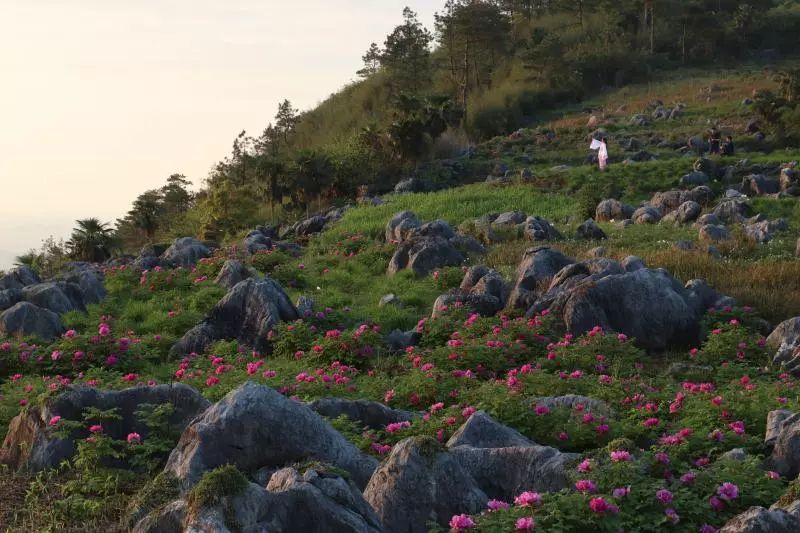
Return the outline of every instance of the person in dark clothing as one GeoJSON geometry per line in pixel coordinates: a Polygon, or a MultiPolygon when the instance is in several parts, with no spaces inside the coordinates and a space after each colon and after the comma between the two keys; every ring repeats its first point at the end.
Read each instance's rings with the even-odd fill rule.
{"type": "Polygon", "coordinates": [[[709,152],[712,154],[720,154],[721,134],[717,128],[713,127],[710,131],[709,138],[709,152]]]}
{"type": "Polygon", "coordinates": [[[727,136],[725,141],[722,146],[722,154],[725,156],[734,156],[735,149],[733,141],[732,136],[727,136]]]}

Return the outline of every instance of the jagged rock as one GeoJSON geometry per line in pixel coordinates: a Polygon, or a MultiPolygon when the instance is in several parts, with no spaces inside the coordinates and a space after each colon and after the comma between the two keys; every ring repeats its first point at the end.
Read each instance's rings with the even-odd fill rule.
{"type": "Polygon", "coordinates": [[[535,445],[531,446],[490,448],[477,448],[466,446],[460,446],[450,449],[450,453],[487,496],[511,502],[514,497],[527,490],[541,492],[556,492],[569,486],[569,465],[578,458],[578,454],[562,453],[551,447],[535,445]]]}
{"type": "Polygon", "coordinates": [[[782,431],[784,422],[794,414],[788,410],[782,409],[770,411],[767,415],[766,429],[764,442],[766,447],[771,450],[774,446],[776,440],[778,436],[782,431]]]}
{"type": "Polygon", "coordinates": [[[525,213],[518,211],[513,211],[500,214],[492,223],[495,225],[515,225],[520,224],[526,221],[527,217],[525,213]]]}
{"type": "Polygon", "coordinates": [[[688,201],[681,204],[675,211],[676,221],[681,224],[684,224],[695,221],[700,215],[702,208],[699,203],[692,201],[688,201]]]}
{"type": "Polygon", "coordinates": [[[299,296],[295,305],[299,316],[303,318],[307,318],[313,313],[314,305],[314,301],[312,298],[305,295],[299,296]]]}
{"type": "Polygon", "coordinates": [[[757,243],[764,243],[772,240],[774,232],[785,230],[788,226],[788,225],[784,219],[777,219],[773,221],[763,220],[747,224],[744,227],[744,233],[749,239],[757,243]]]}
{"type": "Polygon", "coordinates": [[[358,487],[364,487],[377,465],[377,461],[363,454],[309,407],[285,397],[267,386],[247,382],[231,392],[192,421],[184,431],[178,444],[171,454],[165,467],[165,472],[174,475],[185,489],[195,484],[207,470],[229,463],[246,472],[253,472],[265,466],[283,466],[289,463],[308,460],[318,460],[348,471],[358,487]]]}
{"type": "Polygon", "coordinates": [[[540,285],[549,280],[563,268],[576,262],[555,249],[544,247],[529,248],[524,254],[522,260],[517,269],[517,279],[508,301],[510,307],[527,309],[533,304],[540,289],[540,285]]]}
{"type": "Polygon", "coordinates": [[[277,233],[274,228],[266,229],[265,227],[266,232],[256,229],[248,233],[243,240],[243,246],[249,255],[255,254],[262,251],[272,250],[275,246],[274,242],[278,237],[277,233]]]}
{"type": "Polygon", "coordinates": [[[743,218],[747,216],[750,208],[746,200],[735,198],[722,200],[713,211],[713,214],[720,220],[726,223],[733,222],[741,222],[743,218]]]}
{"type": "Polygon", "coordinates": [[[107,391],[85,387],[73,387],[58,395],[47,400],[45,404],[19,414],[12,420],[0,453],[0,462],[16,468],[29,468],[36,471],[56,467],[64,460],[71,458],[75,452],[75,441],[89,436],[88,429],[75,430],[67,440],[56,437],[47,430],[52,417],[59,416],[66,420],[81,422],[85,409],[92,407],[102,410],[118,409],[121,420],[103,423],[103,433],[124,441],[129,433],[137,432],[146,440],[150,429],[134,414],[144,404],[172,404],[175,409],[168,422],[180,430],[210,405],[197,390],[183,384],[166,384],[107,391]]]}
{"type": "Polygon", "coordinates": [[[78,285],[65,282],[48,282],[27,286],[22,289],[22,299],[44,309],[48,309],[58,314],[62,314],[72,311],[85,311],[86,309],[83,299],[83,294],[78,285]]]}
{"type": "Polygon", "coordinates": [[[698,319],[688,300],[688,293],[680,283],[664,270],[641,269],[622,274],[612,274],[597,280],[584,280],[571,289],[556,297],[549,311],[560,318],[571,333],[581,334],[599,326],[607,330],[621,332],[635,339],[639,346],[654,351],[696,345],[700,331],[698,319]]]}
{"type": "Polygon", "coordinates": [[[46,309],[37,306],[29,302],[22,301],[17,303],[0,314],[0,333],[10,336],[30,336],[45,341],[51,341],[59,337],[66,330],[58,314],[46,309]]]}
{"type": "Polygon", "coordinates": [[[387,242],[400,242],[405,240],[408,236],[410,231],[422,225],[415,214],[410,211],[404,211],[395,215],[387,224],[385,231],[385,238],[387,242]]]}
{"type": "Polygon", "coordinates": [[[800,517],[797,516],[780,509],[772,510],[768,510],[762,507],[750,507],[748,510],[730,519],[719,531],[719,533],[794,533],[800,530],[800,517]]]}
{"type": "Polygon", "coordinates": [[[527,218],[523,224],[523,230],[524,234],[529,240],[534,241],[559,240],[563,237],[550,222],[538,216],[532,216],[527,218]]]}
{"type": "Polygon", "coordinates": [[[319,215],[316,215],[299,222],[293,226],[293,231],[296,236],[309,236],[313,234],[322,232],[323,231],[328,220],[324,217],[319,215]]]}
{"type": "Polygon", "coordinates": [[[703,172],[697,171],[693,171],[679,178],[679,185],[683,187],[708,185],[707,184],[711,181],[708,175],[703,172]]]}
{"type": "Polygon", "coordinates": [[[657,208],[650,206],[643,206],[635,210],[631,218],[635,224],[653,224],[658,223],[661,219],[661,212],[657,208]]]}
{"type": "Polygon", "coordinates": [[[440,219],[435,220],[410,229],[405,239],[424,238],[433,238],[452,239],[456,234],[452,227],[445,221],[440,219]]]}
{"type": "Polygon", "coordinates": [[[246,279],[257,277],[257,273],[253,269],[249,268],[239,260],[227,260],[222,267],[215,279],[215,283],[227,289],[231,289],[240,282],[246,279]]]}
{"type": "Polygon", "coordinates": [[[798,195],[800,184],[800,170],[792,167],[786,167],[781,169],[779,181],[780,185],[780,190],[795,196],[798,195]]]}
{"type": "Polygon", "coordinates": [[[595,220],[599,222],[603,222],[615,220],[623,220],[631,218],[635,210],[633,207],[614,199],[604,199],[597,205],[595,215],[595,220]]]}
{"type": "Polygon", "coordinates": [[[160,509],[154,511],[147,515],[136,523],[132,529],[132,533],[179,533],[183,531],[183,526],[188,510],[188,503],[184,500],[177,500],[166,505],[160,509]]]}
{"type": "Polygon", "coordinates": [[[427,522],[431,519],[445,527],[453,514],[476,514],[485,508],[488,498],[454,456],[443,450],[439,444],[431,439],[408,438],[395,445],[389,456],[371,478],[364,492],[364,497],[376,512],[388,533],[424,533],[428,531],[427,522]]]}
{"type": "Polygon", "coordinates": [[[432,317],[439,316],[442,310],[456,303],[462,304],[483,316],[492,316],[505,307],[510,291],[508,284],[498,272],[483,265],[478,265],[468,269],[458,290],[440,296],[433,305],[432,317]]]}
{"type": "Polygon", "coordinates": [[[27,286],[36,284],[41,282],[39,276],[27,266],[21,266],[10,270],[0,278],[0,290],[15,289],[20,290],[27,286]]]}
{"type": "Polygon", "coordinates": [[[394,188],[394,192],[398,194],[424,192],[428,188],[426,184],[422,181],[418,179],[414,178],[409,178],[400,181],[396,184],[394,188]]]}
{"type": "Polygon", "coordinates": [[[391,275],[407,268],[411,270],[418,276],[425,276],[437,269],[447,266],[457,266],[464,262],[465,258],[457,248],[448,240],[440,237],[419,237],[401,242],[390,260],[387,272],[391,275]]]}
{"type": "Polygon", "coordinates": [[[496,421],[489,415],[483,411],[476,411],[451,437],[446,444],[449,449],[459,446],[467,446],[476,448],[530,447],[536,445],[517,431],[496,421]]]}
{"type": "MultiPolygon", "coordinates": [[[[355,486],[335,473],[326,471],[323,466],[307,469],[302,475],[293,468],[286,468],[276,471],[271,477],[265,488],[254,483],[248,483],[244,490],[237,494],[221,496],[219,502],[213,506],[194,509],[185,515],[183,527],[175,531],[229,533],[233,531],[299,533],[381,533],[382,529],[378,517],[365,501],[355,486]]],[[[172,533],[172,529],[162,533],[172,533]]]]}
{"type": "Polygon", "coordinates": [[[712,225],[708,224],[701,227],[699,231],[699,239],[706,241],[717,242],[729,239],[730,235],[726,227],[721,225],[712,225]]]}
{"type": "Polygon", "coordinates": [[[596,413],[609,414],[611,411],[607,403],[598,399],[579,395],[569,394],[560,396],[551,396],[535,398],[531,400],[531,407],[544,406],[551,410],[558,409],[565,409],[574,410],[580,404],[584,409],[596,413]]]}
{"type": "Polygon", "coordinates": [[[794,317],[783,322],[776,327],[767,338],[767,345],[776,350],[773,360],[773,364],[779,365],[789,372],[796,373],[800,368],[800,317],[794,317]]]}
{"type": "Polygon", "coordinates": [[[780,424],[780,428],[777,434],[774,438],[773,450],[767,461],[770,467],[782,475],[791,479],[795,478],[800,472],[800,413],[796,413],[784,418],[780,424]]]}
{"type": "Polygon", "coordinates": [[[315,400],[309,404],[310,408],[319,414],[328,418],[334,418],[344,415],[351,420],[372,429],[383,429],[389,424],[404,421],[410,421],[419,416],[412,412],[392,409],[381,403],[364,400],[350,400],[339,398],[329,397],[315,400]]]}
{"type": "Polygon", "coordinates": [[[151,244],[143,247],[139,254],[133,263],[133,267],[143,270],[151,270],[160,265],[160,257],[168,247],[164,245],[155,245],[151,244]]]}
{"type": "Polygon", "coordinates": [[[399,307],[402,307],[402,301],[394,294],[386,294],[380,298],[378,303],[379,307],[383,307],[391,305],[399,307]]]}
{"type": "Polygon", "coordinates": [[[702,215],[698,218],[696,222],[696,226],[715,225],[723,225],[722,221],[713,213],[707,213],[702,215]]]}
{"type": "Polygon", "coordinates": [[[292,321],[300,318],[296,308],[291,302],[281,286],[268,276],[258,280],[248,279],[237,284],[217,303],[202,322],[187,332],[169,351],[173,356],[191,353],[201,353],[212,342],[225,339],[238,341],[260,351],[268,348],[266,335],[280,321],[292,321]]]}
{"type": "Polygon", "coordinates": [[[172,245],[165,251],[161,257],[161,263],[166,266],[173,267],[190,267],[195,265],[199,260],[210,256],[211,252],[209,248],[201,242],[191,237],[177,238],[172,245]]]}
{"type": "Polygon", "coordinates": [[[105,298],[107,293],[103,284],[103,275],[101,271],[97,266],[90,263],[78,262],[71,262],[54,279],[78,286],[81,293],[81,299],[84,304],[95,304],[100,302],[105,298]]]}
{"type": "Polygon", "coordinates": [[[401,330],[398,329],[394,330],[384,337],[384,344],[390,349],[394,351],[401,351],[410,346],[415,346],[419,343],[421,336],[420,332],[414,331],[405,332],[401,330]]]}
{"type": "Polygon", "coordinates": [[[699,315],[710,309],[720,307],[725,303],[729,301],[727,297],[719,294],[718,292],[708,285],[706,281],[701,279],[695,279],[687,281],[685,287],[688,292],[689,302],[696,312],[699,315]]]}
{"type": "Polygon", "coordinates": [[[770,179],[763,175],[757,174],[746,176],[743,180],[740,189],[745,195],[757,195],[755,196],[774,194],[780,190],[780,185],[778,181],[770,179]]]}
{"type": "Polygon", "coordinates": [[[577,228],[576,237],[580,239],[591,240],[599,240],[606,239],[606,235],[602,229],[596,224],[592,218],[588,219],[577,228]]]}
{"type": "Polygon", "coordinates": [[[0,312],[4,311],[22,300],[22,292],[18,289],[6,289],[4,290],[0,290],[0,312]]]}

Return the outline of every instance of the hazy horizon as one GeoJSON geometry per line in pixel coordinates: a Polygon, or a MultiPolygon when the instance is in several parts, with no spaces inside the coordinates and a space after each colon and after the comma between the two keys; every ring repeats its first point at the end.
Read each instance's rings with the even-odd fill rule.
{"type": "Polygon", "coordinates": [[[0,228],[0,269],[9,267],[14,257],[39,246],[49,236],[66,239],[76,219],[92,216],[111,223],[125,214],[138,193],[160,186],[172,172],[184,173],[198,188],[213,164],[229,153],[232,141],[243,128],[256,135],[273,119],[278,102],[288,97],[296,107],[307,110],[356,77],[362,55],[372,41],[381,43],[394,26],[402,22],[402,9],[407,5],[416,11],[427,28],[432,26],[433,12],[444,3],[438,0],[345,0],[335,3],[323,0],[280,1],[232,0],[222,2],[179,0],[145,0],[125,5],[94,0],[35,1],[8,0],[0,5],[0,64],[5,78],[0,87],[0,115],[4,118],[0,138],[0,189],[4,197],[0,228]]]}

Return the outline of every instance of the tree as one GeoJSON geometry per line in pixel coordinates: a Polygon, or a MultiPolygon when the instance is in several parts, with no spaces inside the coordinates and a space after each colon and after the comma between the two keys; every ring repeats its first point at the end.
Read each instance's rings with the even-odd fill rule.
{"type": "Polygon", "coordinates": [[[302,150],[296,154],[293,164],[293,186],[290,193],[294,202],[305,207],[307,215],[311,200],[316,196],[319,200],[322,194],[330,184],[333,174],[332,161],[323,153],[311,150],[302,150]]]}
{"type": "Polygon", "coordinates": [[[106,223],[102,223],[98,218],[93,218],[81,219],[76,221],[77,226],[74,228],[66,246],[70,256],[79,260],[94,262],[100,262],[108,259],[111,255],[111,249],[113,242],[112,231],[106,223]]]}
{"type": "Polygon", "coordinates": [[[416,166],[421,158],[425,156],[433,143],[447,128],[449,123],[459,115],[450,113],[451,100],[444,98],[437,99],[429,98],[424,99],[416,97],[403,95],[398,100],[395,120],[391,123],[388,129],[388,134],[397,157],[402,161],[408,162],[416,166]]]}
{"type": "Polygon", "coordinates": [[[445,53],[448,59],[448,71],[457,97],[461,103],[464,119],[466,119],[469,94],[474,90],[491,87],[493,74],[499,60],[506,51],[511,24],[508,16],[502,12],[500,8],[491,2],[480,0],[447,0],[443,13],[436,13],[435,18],[436,31],[441,50],[445,53]]]}
{"type": "Polygon", "coordinates": [[[140,194],[134,202],[131,209],[126,216],[126,220],[130,222],[135,228],[141,230],[145,235],[148,242],[152,242],[159,227],[164,203],[164,198],[161,192],[157,190],[150,190],[140,194]]]}
{"type": "Polygon", "coordinates": [[[376,43],[372,42],[367,52],[361,57],[364,65],[357,73],[361,78],[367,78],[377,73],[381,65],[382,52],[376,43]]]}
{"type": "Polygon", "coordinates": [[[285,146],[289,146],[290,142],[289,141],[294,132],[299,119],[298,114],[298,110],[292,107],[291,103],[287,98],[281,103],[279,104],[278,111],[275,117],[276,122],[275,127],[282,138],[285,146]]]}
{"type": "Polygon", "coordinates": [[[166,183],[160,191],[163,202],[164,216],[173,216],[185,212],[192,206],[194,199],[193,194],[188,190],[191,184],[187,178],[182,174],[175,173],[168,177],[166,183]]]}
{"type": "Polygon", "coordinates": [[[431,73],[430,56],[430,45],[433,38],[429,31],[418,21],[416,13],[406,7],[403,12],[404,23],[398,26],[387,36],[384,46],[384,52],[381,57],[381,65],[386,68],[390,76],[391,86],[396,93],[406,92],[417,94],[429,82],[431,73]]]}

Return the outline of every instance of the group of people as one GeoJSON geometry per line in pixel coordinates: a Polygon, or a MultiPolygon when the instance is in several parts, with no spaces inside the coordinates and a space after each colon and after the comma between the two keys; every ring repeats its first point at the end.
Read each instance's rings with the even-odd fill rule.
{"type": "Polygon", "coordinates": [[[732,136],[728,135],[723,143],[721,139],[722,137],[720,130],[713,126],[709,131],[709,150],[710,154],[714,154],[728,156],[734,156],[735,149],[732,136]]]}
{"type": "MultiPolygon", "coordinates": [[[[728,135],[723,143],[721,132],[716,127],[712,127],[709,131],[709,140],[708,138],[709,153],[718,155],[729,156],[733,156],[735,152],[735,148],[732,136],[728,135]]],[[[608,153],[607,138],[603,137],[600,139],[593,138],[590,147],[591,150],[597,150],[597,159],[600,170],[603,171],[607,168],[609,158],[608,153]]],[[[698,151],[698,155],[702,157],[704,153],[704,148],[701,141],[700,146],[694,146],[698,151]]]]}

